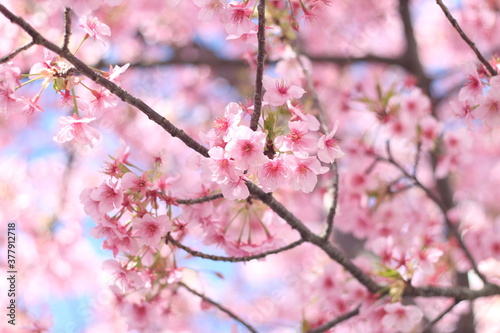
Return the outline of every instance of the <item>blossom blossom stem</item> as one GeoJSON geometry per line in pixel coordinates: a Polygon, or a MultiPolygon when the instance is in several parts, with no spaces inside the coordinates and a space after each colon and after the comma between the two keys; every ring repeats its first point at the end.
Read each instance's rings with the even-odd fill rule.
{"type": "Polygon", "coordinates": [[[289,250],[298,246],[305,242],[303,239],[293,242],[286,246],[273,250],[268,251],[258,254],[249,256],[239,257],[231,257],[211,255],[194,250],[184,245],[178,241],[173,238],[169,233],[166,237],[166,241],[171,243],[177,247],[187,252],[193,256],[214,261],[233,262],[245,262],[258,259],[261,259],[273,254],[275,254],[289,250]]]}
{"type": "Polygon", "coordinates": [[[423,332],[431,332],[432,327],[438,322],[447,314],[452,311],[455,306],[462,302],[457,300],[454,302],[442,312],[434,319],[427,324],[424,328],[423,332]]]}
{"type": "Polygon", "coordinates": [[[199,297],[206,302],[210,303],[221,311],[225,313],[232,318],[240,323],[247,328],[250,332],[255,333],[257,333],[257,330],[238,316],[228,309],[217,302],[213,300],[191,288],[182,282],[180,282],[177,284],[191,293],[199,297]]]}
{"type": "Polygon", "coordinates": [[[355,309],[344,314],[324,324],[313,329],[308,330],[307,333],[319,333],[324,332],[345,321],[359,314],[359,311],[361,307],[361,305],[355,308],[355,309]]]}
{"type": "Polygon", "coordinates": [[[254,102],[254,108],[251,119],[250,127],[253,131],[257,130],[262,108],[262,94],[263,84],[262,82],[263,78],[264,64],[266,52],[265,29],[265,0],[259,0],[258,11],[258,33],[257,31],[258,46],[257,67],[256,74],[254,102]]]}
{"type": "Polygon", "coordinates": [[[65,30],[64,35],[64,39],[62,49],[64,50],[68,50],[69,43],[71,35],[71,9],[67,7],[66,6],[64,13],[64,26],[65,30]]]}
{"type": "Polygon", "coordinates": [[[36,44],[34,43],[36,42],[32,41],[27,44],[21,47],[20,47],[9,54],[1,58],[0,59],[0,64],[5,63],[9,61],[15,57],[18,54],[28,49],[34,45],[36,44]]]}
{"type": "Polygon", "coordinates": [[[465,33],[460,26],[455,18],[451,14],[449,10],[445,4],[440,0],[436,0],[436,2],[440,7],[448,20],[459,34],[461,38],[465,41],[475,54],[479,60],[487,69],[492,76],[496,76],[497,74],[496,70],[492,66],[484,57],[472,41],[465,33]]]}

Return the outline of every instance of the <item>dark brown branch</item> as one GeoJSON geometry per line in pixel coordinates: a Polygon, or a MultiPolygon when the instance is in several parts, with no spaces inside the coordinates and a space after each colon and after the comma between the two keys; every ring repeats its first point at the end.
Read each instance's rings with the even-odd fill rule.
{"type": "Polygon", "coordinates": [[[257,333],[256,329],[242,319],[227,308],[223,306],[217,302],[206,296],[189,287],[185,284],[183,282],[179,282],[178,285],[189,291],[191,293],[199,297],[205,301],[211,304],[226,314],[246,327],[249,331],[253,333],[257,333]]]}
{"type": "Polygon", "coordinates": [[[70,43],[71,31],[71,9],[67,7],[66,6],[64,13],[64,39],[62,49],[66,51],[68,51],[69,41],[70,43]]]}
{"type": "Polygon", "coordinates": [[[176,203],[184,205],[191,205],[198,204],[206,202],[212,201],[223,198],[222,192],[217,194],[211,195],[203,197],[192,199],[178,199],[177,198],[176,203]]]}
{"type": "Polygon", "coordinates": [[[233,257],[219,256],[207,254],[194,250],[184,245],[178,241],[173,238],[169,233],[166,238],[166,242],[170,242],[177,247],[187,252],[193,256],[197,257],[211,260],[215,261],[232,262],[247,262],[252,260],[261,259],[273,254],[275,254],[289,250],[298,246],[305,242],[303,239],[301,239],[283,247],[255,255],[246,256],[242,257],[233,257]]]}
{"type": "Polygon", "coordinates": [[[250,127],[253,131],[257,130],[262,108],[262,95],[263,83],[262,85],[264,67],[264,63],[266,52],[265,29],[265,0],[259,0],[258,11],[258,30],[257,34],[258,44],[258,50],[257,65],[255,87],[254,103],[254,107],[250,123],[250,127]]]}
{"type": "Polygon", "coordinates": [[[337,207],[338,201],[338,191],[339,181],[338,183],[339,178],[337,161],[334,161],[332,166],[333,180],[333,201],[327,216],[326,221],[327,226],[324,238],[327,239],[329,238],[333,230],[334,218],[336,214],[337,207]]]}
{"type": "Polygon", "coordinates": [[[345,321],[359,314],[359,311],[361,306],[360,304],[357,308],[338,317],[333,320],[326,323],[313,329],[308,330],[307,333],[319,333],[324,332],[345,321]]]}
{"type": "Polygon", "coordinates": [[[440,0],[436,0],[436,2],[441,8],[443,12],[448,20],[459,34],[460,36],[468,45],[473,51],[479,60],[487,69],[492,76],[496,76],[497,72],[496,71],[480,52],[472,41],[465,33],[460,26],[456,20],[451,14],[449,10],[444,3],[440,0]]]}
{"type": "Polygon", "coordinates": [[[32,41],[27,44],[15,50],[11,53],[1,58],[0,59],[0,64],[10,61],[12,59],[18,54],[28,49],[34,45],[36,44],[34,43],[36,42],[32,41]]]}
{"type": "Polygon", "coordinates": [[[500,286],[489,284],[479,290],[473,290],[469,288],[465,287],[434,287],[430,286],[417,288],[407,288],[403,294],[403,296],[418,297],[445,297],[452,298],[458,301],[465,300],[473,300],[478,298],[494,296],[500,294],[500,286]]]}
{"type": "Polygon", "coordinates": [[[454,307],[460,303],[460,301],[455,301],[440,314],[434,319],[425,326],[424,331],[425,332],[431,332],[432,327],[442,319],[446,315],[453,310],[454,307]]]}

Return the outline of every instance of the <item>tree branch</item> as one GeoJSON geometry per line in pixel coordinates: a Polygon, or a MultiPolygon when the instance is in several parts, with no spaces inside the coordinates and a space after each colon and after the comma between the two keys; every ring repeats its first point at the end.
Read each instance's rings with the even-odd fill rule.
{"type": "Polygon", "coordinates": [[[480,52],[472,41],[465,33],[461,28],[457,21],[451,14],[449,10],[444,3],[440,0],[436,0],[436,2],[440,7],[448,20],[459,34],[460,36],[468,45],[473,51],[479,60],[487,69],[492,76],[496,76],[497,72],[491,65],[484,57],[480,52]]]}
{"type": "Polygon", "coordinates": [[[70,43],[71,31],[71,9],[67,7],[66,6],[64,13],[64,39],[62,49],[66,51],[68,51],[69,41],[70,43]]]}
{"type": "Polygon", "coordinates": [[[223,198],[223,197],[222,193],[218,193],[216,194],[207,196],[193,199],[178,199],[174,201],[178,204],[187,205],[201,204],[199,203],[202,203],[212,201],[223,198]]]}
{"type": "Polygon", "coordinates": [[[359,314],[359,311],[361,306],[360,304],[357,308],[338,317],[333,320],[326,323],[313,329],[308,330],[307,333],[319,333],[324,332],[332,328],[340,323],[345,321],[359,314]]]}
{"type": "Polygon", "coordinates": [[[185,284],[183,282],[179,282],[178,285],[189,291],[191,293],[199,297],[205,301],[211,304],[223,312],[246,327],[249,331],[253,333],[257,333],[256,329],[242,319],[231,311],[217,302],[200,293],[189,287],[185,284]]]}
{"type": "Polygon", "coordinates": [[[338,191],[339,181],[338,183],[339,178],[337,161],[334,161],[332,166],[333,178],[333,201],[327,216],[326,221],[327,227],[325,233],[324,238],[327,239],[329,238],[331,234],[333,229],[334,219],[336,213],[338,201],[338,191]]]}
{"type": "Polygon", "coordinates": [[[233,257],[219,256],[207,254],[194,250],[184,245],[178,241],[173,238],[169,233],[166,237],[166,242],[170,242],[177,247],[187,252],[193,256],[201,258],[215,261],[232,262],[246,262],[257,259],[261,259],[273,254],[275,254],[289,250],[298,246],[305,242],[303,239],[294,242],[286,246],[273,250],[264,252],[259,254],[241,257],[233,257]]]}
{"type": "Polygon", "coordinates": [[[266,53],[265,28],[265,0],[259,0],[258,11],[258,30],[257,34],[258,44],[258,50],[257,65],[255,87],[254,103],[254,107],[250,123],[250,127],[253,131],[257,130],[262,107],[262,85],[264,65],[264,61],[266,53]]]}
{"type": "Polygon", "coordinates": [[[434,319],[425,326],[424,331],[425,332],[431,332],[432,327],[438,322],[447,314],[452,311],[453,308],[461,302],[459,301],[455,301],[440,314],[434,319]]]}
{"type": "Polygon", "coordinates": [[[0,59],[0,64],[10,61],[12,59],[18,54],[28,49],[34,45],[36,44],[34,43],[36,42],[32,41],[27,44],[15,50],[11,53],[1,58],[0,59]]]}

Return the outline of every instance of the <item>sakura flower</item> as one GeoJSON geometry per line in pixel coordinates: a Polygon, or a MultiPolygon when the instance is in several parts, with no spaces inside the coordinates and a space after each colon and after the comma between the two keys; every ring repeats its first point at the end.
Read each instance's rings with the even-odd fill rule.
{"type": "Polygon", "coordinates": [[[475,64],[469,61],[463,67],[464,72],[467,76],[467,81],[463,88],[459,91],[459,101],[464,102],[469,99],[472,103],[476,102],[478,98],[482,95],[482,91],[484,87],[484,83],[480,79],[475,64]]]}
{"type": "Polygon", "coordinates": [[[113,276],[115,281],[116,286],[124,293],[125,293],[132,289],[133,290],[137,289],[143,286],[144,282],[140,276],[137,272],[133,270],[129,270],[116,260],[111,259],[104,261],[102,267],[105,271],[109,271],[113,276]]]}
{"type": "Polygon", "coordinates": [[[95,118],[80,118],[75,114],[72,115],[74,116],[60,117],[58,121],[62,126],[60,131],[53,139],[57,142],[61,143],[73,140],[77,143],[84,145],[89,145],[92,149],[93,145],[93,141],[98,139],[100,136],[98,131],[94,128],[88,125],[91,121],[95,120],[95,118]]]}
{"type": "Polygon", "coordinates": [[[150,328],[159,314],[156,307],[152,304],[143,300],[139,303],[125,303],[123,306],[122,314],[127,320],[129,329],[134,330],[144,331],[150,328]]]}
{"type": "Polygon", "coordinates": [[[417,324],[420,322],[423,317],[423,313],[419,308],[413,305],[404,306],[399,303],[392,303],[386,305],[383,309],[387,312],[382,319],[382,323],[385,329],[392,331],[403,332],[412,332],[417,324]]]}
{"type": "Polygon", "coordinates": [[[486,95],[480,99],[479,104],[476,111],[478,119],[483,119],[486,124],[492,128],[500,126],[500,78],[495,75],[490,81],[491,88],[486,95]]]}
{"type": "Polygon", "coordinates": [[[450,102],[450,105],[452,110],[456,117],[460,118],[465,120],[468,125],[470,125],[472,121],[475,117],[472,115],[473,109],[474,111],[474,106],[470,104],[469,100],[466,100],[462,102],[456,102],[454,101],[450,102]]]}
{"type": "Polygon", "coordinates": [[[90,199],[99,202],[99,213],[104,214],[113,210],[120,207],[123,200],[123,192],[118,183],[114,183],[109,180],[107,181],[97,188],[91,191],[90,195],[90,199]]]}
{"type": "Polygon", "coordinates": [[[220,184],[221,183],[229,181],[238,181],[240,176],[243,174],[242,171],[236,169],[234,160],[231,160],[226,152],[220,147],[214,147],[209,150],[209,154],[211,158],[208,162],[208,166],[212,173],[212,178],[211,180],[220,184]]]}
{"type": "Polygon", "coordinates": [[[79,22],[80,22],[79,26],[83,28],[87,36],[101,41],[102,43],[106,45],[104,38],[104,36],[111,36],[111,32],[109,27],[105,24],[100,22],[98,18],[90,16],[86,16],[88,17],[80,18],[79,22]]]}
{"type": "Polygon", "coordinates": [[[298,106],[294,106],[289,100],[287,103],[289,110],[292,114],[291,122],[292,121],[298,121],[303,122],[308,124],[308,130],[311,131],[318,131],[320,127],[320,123],[316,117],[310,114],[307,114],[307,115],[302,112],[298,106]]]}
{"type": "Polygon", "coordinates": [[[317,154],[319,159],[323,162],[328,163],[333,163],[336,158],[340,158],[345,155],[342,151],[338,145],[338,141],[333,138],[337,130],[338,126],[338,121],[336,121],[333,129],[328,135],[324,135],[319,139],[318,144],[318,150],[317,154]]]}
{"type": "Polygon", "coordinates": [[[227,1],[222,0],[194,0],[194,2],[197,6],[201,8],[198,14],[198,19],[199,19],[206,22],[211,20],[212,19],[214,14],[218,14],[220,10],[222,10],[227,1]]]}
{"type": "Polygon", "coordinates": [[[144,172],[140,178],[131,172],[127,172],[129,173],[124,174],[122,178],[122,187],[125,189],[129,189],[135,192],[140,192],[143,196],[148,188],[148,187],[152,186],[151,182],[149,180],[146,172],[144,172]]]}
{"type": "Polygon", "coordinates": [[[20,86],[19,80],[21,71],[18,67],[12,66],[11,62],[4,64],[0,64],[0,85],[12,92],[15,92],[16,88],[20,86]]]}
{"type": "Polygon", "coordinates": [[[309,124],[304,122],[297,121],[295,122],[289,122],[288,126],[290,130],[290,134],[284,137],[280,137],[277,143],[282,149],[287,150],[291,150],[295,153],[298,153],[304,156],[308,156],[309,152],[314,149],[317,143],[317,139],[308,131],[309,124]]]}
{"type": "Polygon", "coordinates": [[[222,136],[225,141],[229,141],[230,128],[231,129],[233,128],[240,122],[243,111],[240,105],[236,103],[232,102],[226,106],[225,110],[224,117],[219,117],[214,120],[213,126],[216,132],[217,136],[222,136]]]}
{"type": "Polygon", "coordinates": [[[247,198],[250,194],[243,177],[239,177],[238,181],[227,181],[219,184],[224,198],[231,200],[242,200],[247,198]]]}
{"type": "Polygon", "coordinates": [[[228,35],[230,35],[234,38],[238,38],[252,30],[257,25],[249,19],[253,9],[246,8],[248,3],[231,2],[224,10],[220,11],[220,19],[223,24],[228,35]]]}
{"type": "Polygon", "coordinates": [[[112,95],[107,89],[102,88],[98,90],[90,90],[94,98],[91,102],[91,106],[90,110],[92,115],[100,115],[99,111],[101,111],[117,106],[117,100],[116,96],[112,95]]]}
{"type": "Polygon", "coordinates": [[[253,131],[249,128],[245,126],[237,126],[231,135],[231,141],[227,143],[225,148],[228,153],[228,155],[234,159],[236,166],[243,170],[245,170],[252,166],[258,166],[266,162],[264,151],[264,146],[266,135],[261,131],[253,131]]]}
{"type": "Polygon", "coordinates": [[[146,214],[141,218],[133,218],[132,223],[133,227],[136,238],[139,245],[146,245],[152,248],[156,248],[160,242],[162,237],[168,232],[172,230],[172,223],[167,215],[163,215],[156,218],[153,218],[150,214],[146,214]]]}
{"type": "Polygon", "coordinates": [[[111,81],[116,82],[118,77],[122,74],[129,68],[130,64],[128,63],[124,65],[120,67],[121,66],[115,65],[113,68],[110,64],[110,70],[108,74],[107,73],[107,78],[111,81]]]}
{"type": "Polygon", "coordinates": [[[259,183],[263,190],[267,192],[272,192],[277,188],[279,184],[285,183],[290,172],[290,171],[283,158],[279,157],[269,161],[258,168],[257,171],[259,183]]]}
{"type": "Polygon", "coordinates": [[[293,98],[297,99],[303,97],[301,96],[305,93],[304,89],[287,81],[283,79],[273,79],[266,75],[263,79],[263,85],[267,92],[264,95],[263,100],[273,106],[279,106],[285,104],[289,100],[293,98]]]}
{"type": "Polygon", "coordinates": [[[305,193],[310,193],[314,188],[317,182],[317,175],[325,173],[328,171],[328,167],[322,167],[319,161],[314,157],[308,157],[304,158],[293,155],[288,155],[286,158],[287,163],[290,167],[291,171],[289,179],[292,189],[297,190],[301,190],[305,193]]]}

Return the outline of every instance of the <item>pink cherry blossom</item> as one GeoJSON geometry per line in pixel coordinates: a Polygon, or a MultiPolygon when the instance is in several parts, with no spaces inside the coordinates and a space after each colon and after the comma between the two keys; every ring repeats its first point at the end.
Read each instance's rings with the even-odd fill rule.
{"type": "Polygon", "coordinates": [[[208,166],[212,173],[212,181],[219,183],[223,183],[227,181],[238,181],[241,175],[243,175],[243,171],[236,169],[236,166],[234,160],[230,159],[227,153],[220,147],[214,147],[209,150],[209,154],[211,158],[208,162],[208,166]]]}
{"type": "Polygon", "coordinates": [[[210,21],[213,17],[214,14],[218,14],[224,7],[226,3],[225,1],[221,0],[194,0],[194,2],[197,6],[201,8],[199,12],[198,13],[198,19],[202,20],[203,21],[210,21]]]}
{"type": "Polygon", "coordinates": [[[157,248],[158,245],[167,232],[171,231],[172,227],[172,223],[167,215],[159,216],[155,218],[149,214],[145,214],[142,218],[134,218],[132,222],[133,227],[136,238],[139,245],[146,245],[152,248],[157,248]]]}
{"type": "Polygon", "coordinates": [[[258,166],[266,162],[264,151],[264,146],[266,135],[261,131],[252,131],[248,126],[237,126],[231,135],[231,141],[227,143],[225,149],[230,157],[234,159],[237,167],[243,170],[245,170],[252,166],[258,166]]]}
{"type": "Polygon", "coordinates": [[[463,69],[467,77],[467,81],[463,88],[460,91],[459,95],[459,99],[461,102],[465,102],[468,100],[472,103],[476,102],[481,95],[484,87],[484,84],[479,77],[476,67],[474,63],[469,61],[463,65],[463,69]]]}
{"type": "Polygon", "coordinates": [[[16,67],[10,62],[4,64],[0,64],[0,86],[2,86],[13,93],[16,89],[16,88],[20,86],[19,78],[21,73],[20,68],[16,67]]]}
{"type": "Polygon", "coordinates": [[[100,136],[97,130],[88,125],[91,121],[95,120],[95,118],[80,118],[75,114],[72,115],[74,116],[60,117],[58,121],[62,126],[60,131],[53,139],[57,142],[61,143],[74,140],[77,144],[88,145],[92,148],[93,146],[93,141],[99,139],[100,136]]]}
{"type": "Polygon", "coordinates": [[[337,130],[339,121],[336,121],[333,130],[327,135],[322,135],[318,142],[318,150],[317,154],[319,159],[323,162],[328,163],[333,163],[335,159],[343,157],[345,155],[341,149],[338,145],[338,140],[333,138],[337,130]]]}
{"type": "Polygon", "coordinates": [[[481,97],[479,100],[479,105],[475,111],[477,115],[478,119],[482,119],[487,125],[493,128],[500,126],[500,90],[499,92],[500,84],[500,78],[496,76],[490,80],[491,87],[485,96],[481,97]]]}
{"type": "Polygon", "coordinates": [[[114,278],[114,282],[123,293],[126,293],[130,290],[134,290],[139,288],[144,285],[144,281],[137,272],[138,271],[128,269],[122,264],[115,260],[111,259],[103,262],[102,266],[104,270],[108,271],[112,274],[114,278]]]}
{"type": "Polygon", "coordinates": [[[295,107],[290,101],[287,101],[287,105],[292,115],[291,121],[298,121],[303,122],[308,124],[308,130],[313,131],[318,131],[320,127],[320,123],[316,117],[310,114],[304,114],[297,104],[295,107]]]}
{"type": "Polygon", "coordinates": [[[138,177],[134,174],[130,172],[127,173],[122,176],[122,188],[124,189],[128,189],[132,191],[141,193],[143,196],[149,187],[153,185],[152,184],[149,180],[147,173],[145,172],[140,176],[142,177],[138,177]]]}
{"type": "Polygon", "coordinates": [[[101,23],[97,17],[88,16],[86,17],[80,18],[79,22],[80,22],[79,26],[84,29],[84,30],[89,37],[96,39],[100,41],[106,45],[106,41],[104,40],[104,36],[111,36],[111,31],[108,25],[101,23]]]}
{"type": "Polygon", "coordinates": [[[252,14],[252,10],[246,7],[248,3],[242,2],[243,3],[231,1],[223,10],[220,11],[220,19],[223,24],[228,35],[230,35],[234,38],[238,38],[252,30],[257,25],[248,18],[252,14]]]}
{"type": "Polygon", "coordinates": [[[319,161],[314,157],[300,157],[293,155],[287,155],[286,158],[287,163],[291,170],[289,181],[292,189],[296,190],[300,190],[306,193],[312,192],[317,182],[317,175],[325,173],[328,171],[328,167],[322,167],[319,161]]]}
{"type": "Polygon", "coordinates": [[[382,323],[385,329],[393,331],[404,332],[412,332],[417,324],[422,320],[423,314],[421,310],[417,307],[413,305],[404,306],[399,303],[392,303],[386,305],[383,309],[387,312],[382,319],[382,323]]]}
{"type": "Polygon", "coordinates": [[[247,198],[250,194],[245,182],[245,178],[240,176],[237,181],[230,180],[219,184],[224,197],[230,200],[242,200],[247,198]]]}
{"type": "Polygon", "coordinates": [[[99,213],[104,214],[113,210],[113,209],[120,208],[123,198],[123,192],[118,182],[114,183],[108,179],[108,180],[96,189],[92,190],[90,194],[90,198],[94,201],[99,202],[99,213]]]}
{"type": "Polygon", "coordinates": [[[273,106],[280,106],[284,104],[289,100],[293,98],[296,99],[301,98],[305,91],[304,89],[296,85],[294,85],[290,82],[283,79],[273,79],[268,76],[264,76],[263,81],[263,86],[266,90],[263,99],[264,101],[273,106]]]}
{"type": "Polygon", "coordinates": [[[283,158],[278,156],[276,159],[270,160],[258,168],[257,171],[259,183],[263,190],[267,192],[271,192],[275,190],[279,185],[286,183],[289,175],[290,171],[283,158]]]}
{"type": "Polygon", "coordinates": [[[317,140],[314,136],[308,129],[310,125],[308,123],[299,121],[289,122],[288,126],[290,130],[290,134],[283,137],[280,137],[277,141],[278,146],[279,144],[281,150],[290,150],[294,152],[303,156],[308,156],[311,151],[316,147],[317,140]]]}

